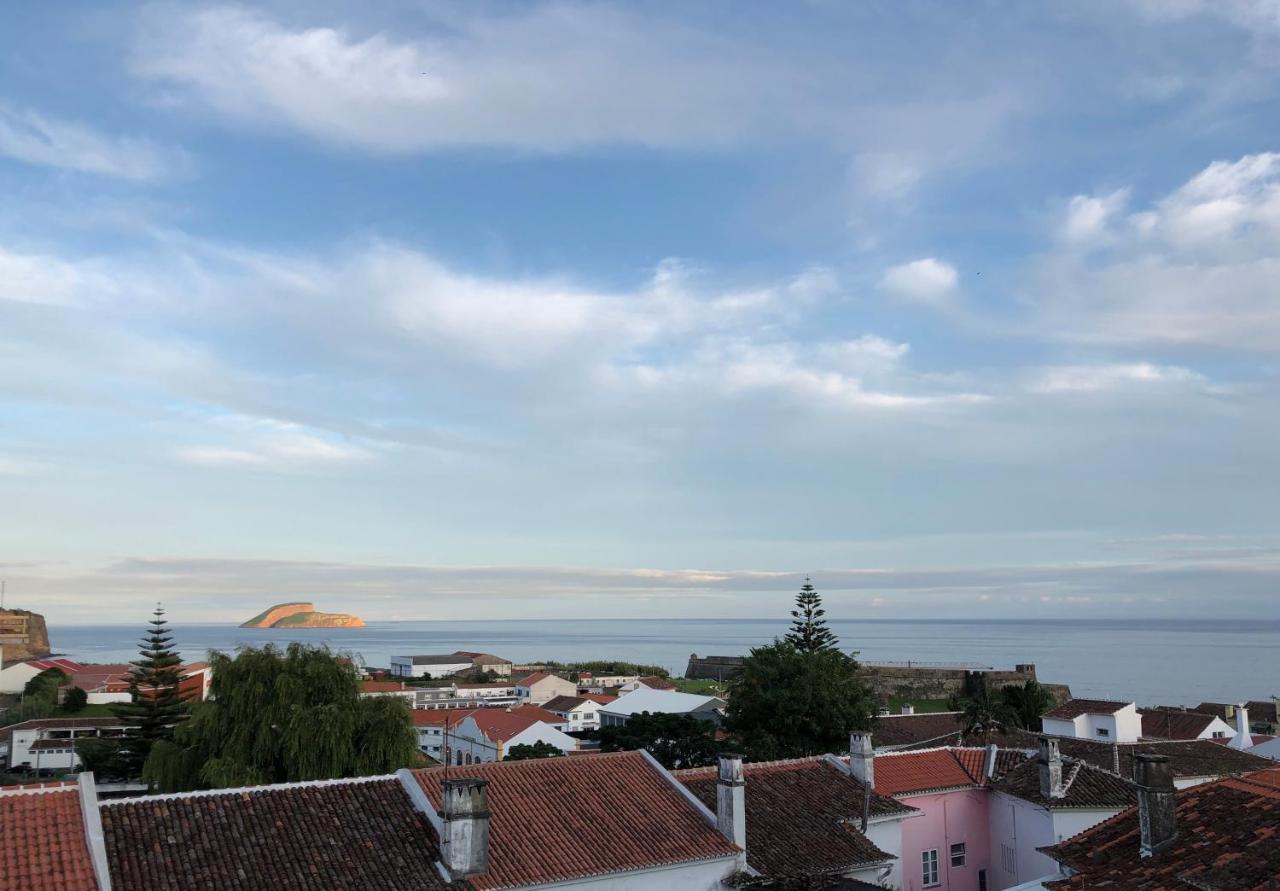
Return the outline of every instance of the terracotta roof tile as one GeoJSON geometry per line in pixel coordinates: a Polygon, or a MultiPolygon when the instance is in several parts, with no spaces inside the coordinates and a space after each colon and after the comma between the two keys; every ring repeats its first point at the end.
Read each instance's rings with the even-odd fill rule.
{"type": "Polygon", "coordinates": [[[1030,759],[991,784],[997,790],[1049,808],[1122,809],[1132,805],[1136,798],[1136,788],[1132,782],[1087,762],[1065,759],[1062,772],[1064,792],[1063,798],[1050,799],[1041,795],[1040,768],[1037,760],[1030,759]]]}
{"type": "Polygon", "coordinates": [[[1240,778],[1199,785],[1176,793],[1177,838],[1171,847],[1147,858],[1140,857],[1138,814],[1134,807],[1070,839],[1044,851],[1078,873],[1071,878],[1050,883],[1050,887],[1064,889],[1142,889],[1146,891],[1186,891],[1193,888],[1214,891],[1262,891],[1280,874],[1280,789],[1240,778]]]}
{"type": "Polygon", "coordinates": [[[879,716],[873,726],[872,737],[876,747],[893,747],[926,743],[935,746],[960,743],[963,715],[957,711],[937,713],[923,713],[911,715],[891,715],[879,716]]]}
{"type": "Polygon", "coordinates": [[[263,891],[349,891],[374,888],[390,891],[436,891],[450,887],[437,871],[438,837],[426,818],[415,810],[398,779],[379,778],[371,780],[324,782],[103,802],[101,813],[113,886],[117,891],[263,891]]]}
{"type": "Polygon", "coordinates": [[[578,696],[557,696],[543,704],[543,708],[548,711],[555,712],[563,711],[568,712],[588,701],[586,697],[578,696]]]}
{"type": "Polygon", "coordinates": [[[1110,715],[1132,703],[1106,700],[1078,699],[1073,698],[1044,713],[1044,717],[1065,720],[1072,720],[1082,715],[1089,714],[1095,714],[1110,715]]]}
{"type": "Polygon", "coordinates": [[[950,749],[933,749],[913,752],[877,754],[874,761],[875,790],[886,795],[898,795],[977,785],[981,783],[981,770],[975,775],[969,774],[964,765],[950,749]]]}
{"type": "MultiPolygon", "coordinates": [[[[826,759],[821,757],[744,765],[748,864],[764,875],[774,877],[838,873],[857,866],[892,860],[855,827],[862,814],[864,791],[862,784],[826,759]]],[[[675,771],[675,775],[710,809],[715,810],[717,767],[675,771]]],[[[906,815],[915,810],[883,795],[872,793],[871,816],[906,815]]]]}
{"type": "Polygon", "coordinates": [[[505,742],[534,724],[539,722],[555,725],[564,723],[561,717],[537,706],[523,705],[514,709],[490,708],[475,710],[469,714],[482,733],[493,742],[505,742]]]}
{"type": "Polygon", "coordinates": [[[582,693],[578,697],[586,699],[601,705],[607,705],[616,701],[620,697],[608,694],[582,693]]]}
{"type": "Polygon", "coordinates": [[[412,688],[406,686],[403,682],[370,680],[361,681],[361,694],[410,693],[414,692],[412,688]]]}
{"type": "Polygon", "coordinates": [[[1171,709],[1144,709],[1139,712],[1141,719],[1141,736],[1148,738],[1175,740],[1188,740],[1197,739],[1215,719],[1215,715],[1171,709]]]}
{"type": "Polygon", "coordinates": [[[28,787],[0,792],[0,891],[96,891],[97,885],[85,834],[79,789],[74,783],[34,789],[28,787]]]}
{"type": "Polygon", "coordinates": [[[410,712],[413,724],[418,727],[439,725],[453,727],[479,709],[415,709],[410,712]]]}
{"type": "MultiPolygon", "coordinates": [[[[488,801],[491,814],[489,871],[469,881],[482,891],[561,881],[670,864],[729,857],[738,852],[640,752],[606,753],[589,758],[561,758],[448,767],[449,778],[472,777],[489,780],[488,801]]],[[[445,767],[413,771],[432,802],[439,809],[445,767]]]]}

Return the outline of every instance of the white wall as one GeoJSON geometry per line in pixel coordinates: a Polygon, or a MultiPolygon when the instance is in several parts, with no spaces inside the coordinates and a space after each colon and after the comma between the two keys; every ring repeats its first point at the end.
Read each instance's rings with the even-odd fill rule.
{"type": "Polygon", "coordinates": [[[544,742],[557,748],[564,752],[575,751],[578,747],[578,741],[550,725],[542,722],[537,722],[514,736],[505,743],[503,747],[504,753],[514,746],[519,745],[533,745],[539,741],[544,742]]]}
{"type": "Polygon", "coordinates": [[[1254,746],[1246,751],[1260,756],[1280,761],[1280,736],[1254,746]]]}
{"type": "Polygon", "coordinates": [[[989,802],[991,841],[991,864],[988,874],[989,889],[996,891],[1058,873],[1058,863],[1036,849],[1066,840],[1118,813],[1120,809],[1056,809],[1052,811],[1017,797],[992,790],[989,802]],[[1007,871],[1003,847],[1014,850],[1014,871],[1007,871]]]}
{"type": "Polygon", "coordinates": [[[874,880],[861,876],[856,876],[873,884],[879,883],[890,889],[903,889],[902,854],[903,850],[902,827],[902,818],[870,822],[865,836],[881,850],[895,857],[891,870],[885,879],[880,879],[878,874],[874,880]]]}
{"type": "Polygon", "coordinates": [[[39,670],[25,663],[17,663],[0,671],[0,693],[21,694],[27,682],[39,674],[39,670]]]}
{"type": "Polygon", "coordinates": [[[394,676],[420,678],[424,677],[441,678],[453,675],[471,669],[472,665],[469,660],[456,663],[426,664],[412,664],[412,657],[392,657],[390,661],[390,673],[394,676]]]}
{"type": "Polygon", "coordinates": [[[629,873],[608,875],[555,883],[555,888],[568,888],[574,891],[677,891],[723,891],[722,880],[735,872],[736,864],[734,859],[729,858],[668,867],[663,867],[629,873]]]}
{"type": "Polygon", "coordinates": [[[1134,704],[1129,703],[1113,714],[1097,714],[1087,713],[1070,720],[1042,717],[1042,729],[1044,733],[1099,741],[1125,743],[1138,741],[1142,734],[1141,719],[1134,704]]]}
{"type": "Polygon", "coordinates": [[[1046,734],[1060,736],[1073,737],[1077,736],[1077,729],[1074,721],[1056,718],[1042,717],[1041,721],[1042,725],[1042,732],[1046,734]]]}

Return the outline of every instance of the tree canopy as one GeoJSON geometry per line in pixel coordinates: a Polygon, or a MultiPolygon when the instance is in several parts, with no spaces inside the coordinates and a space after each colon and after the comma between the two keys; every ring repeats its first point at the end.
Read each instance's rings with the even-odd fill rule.
{"type": "Polygon", "coordinates": [[[965,735],[978,735],[986,744],[992,732],[1001,732],[1017,724],[1016,717],[1013,711],[1001,697],[992,695],[988,686],[985,682],[978,687],[973,696],[961,701],[962,715],[962,727],[965,735]]]}
{"type": "Polygon", "coordinates": [[[159,741],[172,739],[175,726],[186,717],[186,708],[179,696],[179,685],[181,678],[181,658],[173,648],[171,631],[167,627],[163,608],[157,607],[149,623],[150,627],[140,644],[140,658],[133,662],[129,678],[131,701],[114,706],[113,711],[126,727],[129,741],[120,755],[131,768],[130,775],[139,775],[152,748],[159,741]]]}
{"type": "Polygon", "coordinates": [[[1029,679],[1024,684],[1007,686],[1001,690],[1001,697],[1013,721],[1023,729],[1035,732],[1041,730],[1041,716],[1053,707],[1054,699],[1051,693],[1033,679],[1029,679]]]}
{"type": "Polygon", "coordinates": [[[520,744],[512,747],[505,752],[504,761],[532,760],[564,756],[564,751],[542,740],[539,740],[532,744],[520,744]]]}
{"type": "Polygon", "coordinates": [[[873,711],[873,702],[859,674],[856,659],[835,649],[802,650],[786,638],[752,650],[729,685],[726,727],[740,739],[743,750],[754,759],[797,757],[845,750],[851,730],[870,728],[873,711]]]}
{"type": "Polygon", "coordinates": [[[602,750],[607,752],[645,749],[657,760],[669,769],[714,765],[721,747],[715,736],[716,726],[711,722],[680,714],[655,714],[644,712],[630,717],[625,725],[604,727],[599,732],[602,750]]]}
{"type": "Polygon", "coordinates": [[[194,707],[191,718],[177,729],[173,741],[157,745],[146,765],[144,779],[163,791],[248,785],[380,774],[417,764],[421,759],[407,704],[399,697],[379,696],[361,697],[358,675],[352,661],[334,656],[327,648],[292,643],[283,651],[272,645],[242,648],[234,657],[214,651],[209,659],[213,675],[209,700],[194,707]]]}
{"type": "Polygon", "coordinates": [[[791,629],[784,638],[801,652],[814,652],[823,650],[834,649],[838,646],[838,640],[835,634],[826,626],[825,611],[822,607],[821,597],[807,576],[805,581],[795,599],[796,608],[790,612],[793,619],[791,629]]]}

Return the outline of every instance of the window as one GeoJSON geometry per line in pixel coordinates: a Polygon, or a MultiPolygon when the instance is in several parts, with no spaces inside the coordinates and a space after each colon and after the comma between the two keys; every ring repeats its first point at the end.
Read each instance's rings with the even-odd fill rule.
{"type": "Polygon", "coordinates": [[[987,878],[986,869],[982,869],[978,871],[978,891],[988,891],[987,878]]]}
{"type": "Polygon", "coordinates": [[[1101,728],[1097,728],[1097,735],[1104,738],[1109,737],[1109,731],[1107,728],[1103,728],[1099,727],[1101,728]]]}
{"type": "Polygon", "coordinates": [[[965,843],[959,843],[950,845],[950,863],[952,867],[962,867],[966,865],[966,847],[965,843]]]}
{"type": "Polygon", "coordinates": [[[1212,738],[1221,738],[1225,736],[1225,732],[1221,731],[1212,731],[1212,738]]]}
{"type": "Polygon", "coordinates": [[[1007,845],[1001,844],[1001,853],[1002,867],[1005,872],[1011,874],[1015,873],[1016,869],[1016,863],[1015,852],[1013,848],[1007,845]]]}
{"type": "Polygon", "coordinates": [[[924,887],[934,886],[939,884],[938,862],[938,851],[935,849],[931,849],[922,852],[922,883],[924,887]]]}

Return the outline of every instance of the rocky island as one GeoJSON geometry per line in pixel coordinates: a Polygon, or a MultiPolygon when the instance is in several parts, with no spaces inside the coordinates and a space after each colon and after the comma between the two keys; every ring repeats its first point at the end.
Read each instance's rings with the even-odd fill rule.
{"type": "Polygon", "coordinates": [[[311,602],[291,602],[274,605],[241,625],[244,628],[311,628],[364,627],[365,623],[358,617],[350,614],[317,612],[311,602]]]}

